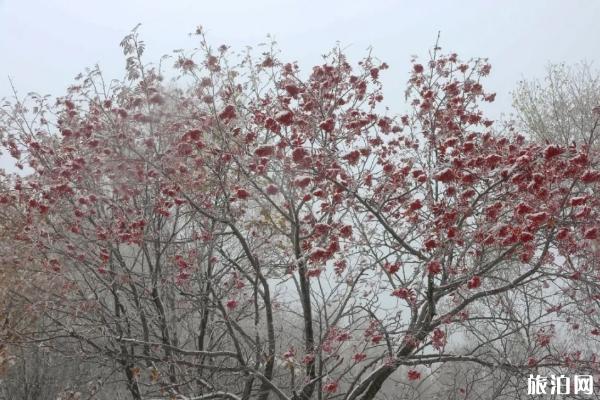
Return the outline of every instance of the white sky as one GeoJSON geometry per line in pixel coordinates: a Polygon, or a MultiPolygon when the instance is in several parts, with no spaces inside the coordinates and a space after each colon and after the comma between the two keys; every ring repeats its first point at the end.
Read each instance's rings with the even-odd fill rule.
{"type": "Polygon", "coordinates": [[[376,56],[392,66],[383,76],[386,102],[394,113],[405,110],[403,98],[410,56],[415,54],[425,58],[439,30],[442,34],[441,46],[447,51],[454,51],[464,58],[480,56],[489,57],[494,69],[486,87],[498,93],[497,100],[490,110],[491,118],[510,111],[510,92],[521,78],[541,77],[547,63],[566,62],[573,63],[586,59],[600,66],[600,0],[531,0],[427,1],[249,0],[243,1],[193,0],[100,0],[0,0],[0,98],[11,95],[8,79],[10,75],[21,95],[31,90],[43,94],[62,95],[76,74],[98,62],[108,78],[122,78],[124,62],[118,42],[139,22],[143,23],[140,32],[147,45],[147,61],[158,61],[160,56],[178,48],[193,49],[195,39],[188,36],[198,24],[204,26],[210,42],[216,46],[226,44],[238,49],[264,41],[267,34],[273,34],[283,52],[283,59],[298,60],[302,66],[308,67],[320,61],[320,56],[339,41],[356,61],[371,44],[376,56]]]}

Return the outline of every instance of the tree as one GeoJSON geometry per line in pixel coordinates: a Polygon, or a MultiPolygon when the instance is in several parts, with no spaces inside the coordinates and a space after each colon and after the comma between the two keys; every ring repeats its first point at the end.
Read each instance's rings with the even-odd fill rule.
{"type": "Polygon", "coordinates": [[[592,144],[597,142],[597,125],[600,102],[600,76],[591,64],[585,63],[570,66],[563,64],[552,64],[547,67],[546,75],[542,81],[537,80],[521,81],[513,94],[513,104],[520,127],[534,139],[542,142],[547,140],[567,146],[573,142],[592,144]]]}
{"type": "Polygon", "coordinates": [[[10,188],[13,182],[4,172],[0,171],[0,225],[0,373],[0,377],[15,360],[10,344],[16,339],[15,332],[28,326],[36,320],[36,313],[29,310],[26,303],[20,298],[13,296],[14,290],[34,299],[35,286],[38,282],[36,274],[32,273],[35,268],[27,270],[20,262],[20,258],[27,259],[32,264],[36,263],[30,245],[22,242],[19,238],[19,231],[23,228],[22,217],[22,208],[16,205],[17,201],[10,188]]]}
{"type": "MultiPolygon", "coordinates": [[[[383,95],[379,77],[388,67],[370,55],[352,67],[340,49],[335,49],[305,77],[295,63],[281,62],[272,48],[257,58],[250,53],[237,58],[224,46],[212,50],[199,29],[200,47],[196,54],[177,53],[175,67],[180,73],[177,83],[166,84],[159,68],[143,63],[144,44],[133,31],[122,43],[127,62],[127,79],[106,83],[97,69],[80,78],[54,106],[42,96],[4,106],[0,121],[4,145],[19,162],[35,171],[12,186],[14,201],[26,208],[25,227],[14,237],[37,249],[45,282],[42,301],[31,300],[31,306],[44,314],[43,326],[18,332],[21,338],[70,341],[80,356],[120,370],[132,398],[325,399],[373,399],[400,384],[419,397],[427,388],[421,382],[438,379],[441,365],[466,365],[511,373],[515,384],[531,371],[550,368],[563,373],[597,371],[595,357],[581,341],[577,358],[557,347],[555,328],[582,293],[569,291],[568,284],[597,276],[598,204],[594,193],[600,179],[596,154],[590,147],[532,143],[512,130],[498,132],[477,106],[495,99],[481,84],[492,68],[484,59],[462,62],[456,54],[443,55],[436,46],[426,64],[414,60],[406,94],[412,112],[396,117],[382,110],[383,95]],[[507,341],[521,345],[519,353],[506,348],[507,341]]],[[[468,388],[455,386],[460,395],[468,388]]]]}

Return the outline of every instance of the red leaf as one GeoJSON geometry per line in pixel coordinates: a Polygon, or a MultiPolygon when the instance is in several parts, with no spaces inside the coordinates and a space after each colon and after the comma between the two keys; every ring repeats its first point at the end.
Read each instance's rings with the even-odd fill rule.
{"type": "Polygon", "coordinates": [[[528,242],[533,240],[534,239],[534,235],[528,232],[522,232],[520,236],[520,240],[523,242],[528,242]]]}
{"type": "Polygon", "coordinates": [[[294,185],[298,187],[303,188],[307,187],[311,182],[311,178],[306,176],[302,176],[297,178],[294,180],[294,185]]]}
{"type": "Polygon", "coordinates": [[[407,376],[410,381],[414,381],[422,379],[421,378],[421,373],[415,370],[410,370],[407,372],[407,376]]]}
{"type": "Polygon", "coordinates": [[[340,232],[340,236],[344,238],[350,238],[352,235],[352,226],[350,225],[346,225],[342,227],[339,232],[340,232]]]}
{"type": "Polygon", "coordinates": [[[236,117],[236,110],[234,106],[232,105],[227,105],[219,115],[219,118],[225,121],[228,121],[236,117]]]}
{"type": "Polygon", "coordinates": [[[301,163],[308,154],[307,150],[301,147],[296,147],[292,152],[292,157],[293,161],[297,163],[301,163]]]}
{"type": "Polygon", "coordinates": [[[529,213],[533,211],[533,208],[528,205],[524,203],[521,203],[517,205],[516,210],[517,214],[522,215],[529,213]]]}
{"type": "Polygon", "coordinates": [[[527,219],[531,221],[534,225],[539,225],[546,221],[549,217],[548,213],[544,212],[539,212],[537,213],[531,214],[527,216],[527,219]]]}
{"type": "Polygon", "coordinates": [[[238,307],[238,303],[235,299],[231,299],[226,302],[226,306],[229,310],[233,310],[238,307]]]}
{"type": "Polygon", "coordinates": [[[337,381],[329,381],[331,382],[327,382],[323,387],[323,391],[327,393],[333,393],[337,392],[338,388],[339,385],[337,381]]]}
{"type": "Polygon", "coordinates": [[[588,170],[584,172],[584,173],[581,177],[582,182],[587,183],[591,183],[596,182],[600,180],[600,172],[598,171],[588,170]]]}
{"type": "Polygon", "coordinates": [[[560,240],[564,240],[568,238],[570,234],[570,230],[567,228],[561,228],[558,232],[556,236],[557,239],[560,240]]]}
{"type": "Polygon", "coordinates": [[[293,123],[294,115],[290,110],[284,110],[282,111],[281,111],[275,115],[275,120],[283,125],[290,125],[293,123]]]}
{"type": "Polygon", "coordinates": [[[236,195],[238,198],[243,200],[248,198],[250,195],[250,193],[246,190],[242,188],[238,188],[236,192],[236,195]]]}
{"type": "Polygon", "coordinates": [[[356,165],[358,162],[361,156],[360,151],[356,150],[353,151],[343,156],[343,159],[347,160],[350,165],[356,165]]]}
{"type": "Polygon", "coordinates": [[[418,199],[415,200],[409,204],[409,207],[408,207],[410,211],[414,211],[418,210],[422,208],[422,204],[420,200],[418,199]]]}
{"type": "Polygon", "coordinates": [[[319,126],[322,130],[328,133],[330,133],[334,130],[335,124],[334,120],[331,118],[328,119],[320,123],[319,126]]]}
{"type": "Polygon", "coordinates": [[[435,260],[432,260],[427,266],[427,270],[430,276],[431,275],[435,275],[441,272],[442,270],[441,264],[439,261],[435,260]]]}
{"type": "Polygon", "coordinates": [[[473,276],[467,283],[467,287],[470,289],[474,289],[479,287],[481,284],[481,278],[478,276],[473,276]]]}
{"type": "Polygon", "coordinates": [[[259,157],[266,157],[270,156],[274,154],[274,146],[266,145],[259,147],[255,149],[254,153],[259,157]]]}
{"type": "Polygon", "coordinates": [[[274,195],[278,193],[278,189],[277,186],[273,185],[274,184],[269,184],[266,189],[266,193],[269,195],[274,195]]]}
{"type": "Polygon", "coordinates": [[[285,86],[285,89],[289,95],[295,98],[300,93],[300,89],[296,86],[292,84],[290,84],[285,86]]]}
{"type": "Polygon", "coordinates": [[[559,146],[553,145],[548,145],[544,150],[544,155],[545,159],[550,159],[559,155],[563,152],[563,148],[562,150],[559,146]]]}
{"type": "Polygon", "coordinates": [[[598,238],[598,228],[595,227],[587,229],[584,233],[584,238],[586,239],[593,240],[598,238]]]}
{"type": "Polygon", "coordinates": [[[434,179],[438,181],[446,183],[452,181],[457,177],[451,168],[447,168],[443,170],[434,175],[434,179]]]}
{"type": "Polygon", "coordinates": [[[587,197],[583,196],[579,196],[581,197],[575,197],[571,198],[570,202],[571,206],[577,206],[585,204],[587,200],[587,197]]]}
{"type": "Polygon", "coordinates": [[[398,298],[411,301],[412,300],[414,300],[415,296],[415,292],[408,288],[398,288],[393,291],[391,295],[398,298]]]}

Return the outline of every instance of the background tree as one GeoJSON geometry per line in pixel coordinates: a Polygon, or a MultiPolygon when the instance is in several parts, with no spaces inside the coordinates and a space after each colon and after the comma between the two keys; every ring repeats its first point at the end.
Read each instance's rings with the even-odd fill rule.
{"type": "Polygon", "coordinates": [[[7,366],[15,361],[9,344],[15,339],[15,332],[22,327],[29,326],[35,319],[35,313],[27,313],[27,304],[19,298],[15,298],[12,291],[17,291],[31,295],[35,291],[36,276],[29,273],[32,272],[19,267],[23,266],[22,259],[30,259],[34,261],[31,247],[17,240],[22,226],[22,209],[16,205],[16,198],[10,188],[14,182],[1,170],[0,175],[0,238],[0,354],[0,373],[5,372],[7,366]]]}
{"type": "MultiPolygon", "coordinates": [[[[600,76],[598,70],[591,64],[583,62],[575,65],[557,64],[549,65],[543,80],[531,80],[521,82],[513,95],[515,109],[519,128],[530,135],[532,139],[541,143],[555,141],[565,146],[586,146],[598,150],[598,126],[600,119],[600,76]]],[[[598,305],[597,300],[598,287],[594,278],[590,279],[589,275],[576,272],[566,280],[560,279],[564,292],[574,299],[580,296],[568,312],[577,317],[566,318],[566,326],[578,325],[578,321],[586,321],[580,329],[573,330],[563,327],[557,329],[563,336],[563,348],[568,349],[574,347],[573,342],[582,341],[588,343],[589,348],[597,349],[597,340],[600,324],[596,310],[598,305]]],[[[597,188],[577,185],[577,189],[585,198],[598,196],[597,188]]],[[[569,254],[564,262],[571,267],[587,262],[569,254]]],[[[597,250],[598,240],[589,242],[593,251],[597,250]]]]}
{"type": "Polygon", "coordinates": [[[534,140],[556,142],[566,146],[573,142],[590,144],[597,143],[597,125],[600,102],[600,76],[597,69],[593,65],[583,62],[575,65],[557,64],[550,64],[547,68],[545,77],[541,80],[534,79],[521,81],[513,94],[513,105],[515,109],[519,127],[529,134],[534,140]]]}

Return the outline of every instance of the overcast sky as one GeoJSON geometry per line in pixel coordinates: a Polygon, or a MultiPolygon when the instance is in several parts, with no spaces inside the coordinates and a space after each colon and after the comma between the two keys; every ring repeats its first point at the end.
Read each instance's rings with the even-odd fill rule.
{"type": "Polygon", "coordinates": [[[461,57],[489,57],[494,69],[486,87],[498,93],[497,101],[490,111],[492,118],[510,111],[510,91],[521,78],[542,77],[546,64],[561,62],[574,63],[585,59],[600,66],[600,1],[594,0],[410,1],[250,0],[242,1],[164,0],[71,0],[0,0],[0,98],[10,95],[9,75],[20,93],[35,91],[42,94],[61,95],[77,73],[98,62],[108,78],[122,78],[124,62],[118,42],[138,23],[143,23],[140,32],[147,45],[147,61],[153,61],[177,48],[193,48],[195,39],[188,36],[198,24],[204,26],[210,42],[217,46],[225,43],[238,50],[264,41],[267,34],[274,35],[286,59],[299,61],[302,66],[309,66],[320,61],[319,57],[339,41],[356,61],[369,46],[373,46],[375,55],[392,66],[384,76],[386,103],[394,111],[401,112],[404,108],[402,95],[408,75],[408,63],[412,54],[425,57],[441,30],[441,45],[445,50],[458,52],[461,57]]]}

